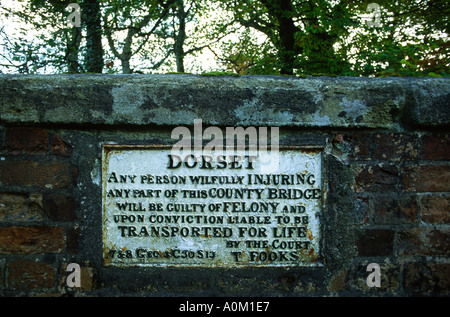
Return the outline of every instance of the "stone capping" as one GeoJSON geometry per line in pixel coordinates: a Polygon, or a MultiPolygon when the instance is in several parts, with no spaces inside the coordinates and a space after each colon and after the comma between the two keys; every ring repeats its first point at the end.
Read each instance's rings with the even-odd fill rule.
{"type": "Polygon", "coordinates": [[[321,77],[301,78],[278,76],[243,76],[237,77],[170,74],[164,75],[136,75],[0,75],[0,124],[57,124],[128,125],[137,126],[150,125],[165,126],[192,125],[194,119],[202,119],[205,125],[233,126],[325,127],[346,128],[394,128],[400,124],[429,127],[450,126],[450,80],[446,78],[377,78],[321,77]]]}

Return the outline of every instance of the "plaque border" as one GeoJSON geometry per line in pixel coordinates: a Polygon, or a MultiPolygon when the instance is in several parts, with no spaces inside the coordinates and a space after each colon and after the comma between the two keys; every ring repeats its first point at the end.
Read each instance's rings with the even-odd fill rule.
{"type": "MultiPolygon", "coordinates": [[[[191,264],[178,264],[156,263],[151,264],[135,263],[120,264],[107,261],[105,251],[106,231],[104,230],[106,217],[105,194],[105,188],[104,184],[107,165],[105,163],[107,157],[112,150],[137,150],[141,149],[146,150],[171,149],[174,145],[156,144],[117,144],[101,143],[101,189],[102,197],[101,196],[102,205],[102,263],[104,267],[125,268],[138,267],[151,269],[159,267],[176,268],[199,268],[212,269],[219,268],[223,269],[256,268],[262,269],[281,268],[296,268],[323,267],[325,262],[323,257],[324,239],[324,235],[325,229],[323,221],[327,198],[328,186],[326,178],[325,153],[326,149],[326,145],[282,145],[278,146],[278,150],[293,150],[317,152],[320,154],[321,170],[321,182],[320,186],[322,190],[322,195],[319,214],[317,216],[319,220],[319,240],[318,242],[319,250],[316,262],[303,262],[300,264],[289,264],[267,265],[253,264],[245,263],[233,265],[213,265],[191,264]]],[[[223,146],[224,151],[229,147],[223,146]]],[[[244,150],[248,150],[248,145],[244,150]]]]}

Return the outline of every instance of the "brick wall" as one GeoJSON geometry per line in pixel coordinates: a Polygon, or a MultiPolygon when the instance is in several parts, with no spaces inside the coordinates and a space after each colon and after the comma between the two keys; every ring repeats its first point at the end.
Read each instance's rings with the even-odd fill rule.
{"type": "MultiPolygon", "coordinates": [[[[408,295],[429,295],[448,294],[450,283],[450,266],[448,260],[450,249],[450,230],[449,226],[450,214],[450,142],[449,133],[429,132],[396,132],[344,133],[339,135],[337,144],[349,148],[348,161],[355,173],[354,191],[362,208],[356,242],[357,252],[357,261],[361,266],[352,268],[358,270],[371,262],[379,263],[384,274],[381,286],[377,291],[383,290],[389,294],[408,295]]],[[[332,289],[340,291],[351,288],[351,268],[340,273],[335,278],[346,280],[332,289]]]]}
{"type": "Polygon", "coordinates": [[[0,181],[1,185],[0,198],[0,223],[1,284],[2,290],[15,291],[10,294],[42,294],[47,295],[55,293],[59,294],[63,291],[61,286],[65,285],[65,279],[62,275],[61,269],[74,253],[78,252],[78,238],[76,212],[77,207],[72,190],[76,186],[77,168],[70,161],[72,148],[63,141],[58,133],[41,128],[11,127],[1,130],[1,141],[0,181]],[[60,282],[64,278],[64,284],[60,282]]]}
{"type": "MultiPolygon", "coordinates": [[[[420,106],[407,102],[395,106],[387,123],[385,119],[359,122],[355,125],[301,121],[277,124],[283,132],[281,142],[289,145],[317,143],[325,144],[327,154],[351,180],[333,192],[335,196],[348,196],[348,204],[341,204],[339,198],[329,200],[327,209],[335,210],[336,221],[325,224],[334,240],[325,240],[332,248],[348,250],[349,256],[334,256],[342,251],[330,250],[325,253],[325,266],[316,268],[254,270],[238,269],[224,270],[192,269],[187,275],[185,269],[137,268],[121,269],[103,268],[101,256],[101,195],[99,179],[101,155],[100,146],[107,141],[122,144],[171,144],[170,133],[175,124],[168,125],[149,115],[146,122],[126,121],[118,114],[97,106],[92,100],[73,111],[75,100],[67,101],[72,108],[64,115],[57,93],[67,96],[60,84],[52,99],[53,108],[46,104],[50,92],[34,91],[53,79],[33,78],[32,82],[21,82],[21,99],[14,94],[5,93],[0,116],[0,296],[53,296],[138,295],[163,296],[184,295],[231,296],[236,295],[311,296],[407,296],[411,295],[446,296],[450,295],[450,137],[448,120],[442,108],[430,118],[420,106]],[[68,288],[66,267],[70,262],[81,265],[81,288],[68,288]],[[366,267],[370,263],[378,263],[381,268],[381,287],[368,288],[366,267]]],[[[93,84],[88,81],[82,84],[89,88],[84,103],[91,93],[101,99],[106,88],[95,93],[90,88],[93,84]]],[[[438,81],[445,93],[440,97],[448,101],[449,81],[438,81]]],[[[0,85],[6,92],[15,90],[7,84],[12,78],[5,77],[0,85]]],[[[248,120],[247,125],[262,125],[258,118],[248,120]]],[[[280,79],[275,85],[290,85],[290,79],[280,79]]],[[[420,81],[412,86],[427,86],[420,81]]],[[[422,97],[424,91],[413,91],[422,97]]],[[[196,116],[203,118],[201,108],[196,116]]],[[[193,124],[184,118],[185,125],[193,124]]],[[[256,87],[250,79],[249,87],[256,87]]],[[[175,76],[176,83],[183,80],[175,76]]],[[[119,79],[105,78],[114,82],[119,79]]]]}

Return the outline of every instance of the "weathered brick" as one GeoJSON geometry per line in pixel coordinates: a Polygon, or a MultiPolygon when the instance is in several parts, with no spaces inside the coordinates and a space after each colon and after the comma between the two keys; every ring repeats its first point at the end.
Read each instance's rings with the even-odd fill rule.
{"type": "Polygon", "coordinates": [[[366,223],[369,221],[369,216],[371,213],[369,200],[367,197],[357,196],[354,201],[354,207],[352,213],[350,214],[352,219],[353,219],[353,223],[357,224],[361,224],[366,223]]]}
{"type": "Polygon", "coordinates": [[[433,195],[422,197],[420,201],[421,203],[422,221],[429,223],[441,224],[450,223],[450,197],[444,197],[433,195]]]}
{"type": "Polygon", "coordinates": [[[27,227],[23,226],[13,226],[9,227],[0,227],[0,254],[23,254],[46,253],[56,253],[60,252],[64,249],[65,241],[63,228],[47,226],[31,226],[27,227]]]}
{"type": "Polygon", "coordinates": [[[450,264],[446,263],[409,263],[405,265],[403,276],[404,276],[404,289],[406,293],[417,295],[448,295],[450,292],[450,264]]]}
{"type": "Polygon", "coordinates": [[[422,156],[424,160],[450,160],[450,135],[426,135],[422,137],[422,156]]]}
{"type": "Polygon", "coordinates": [[[4,127],[2,126],[0,126],[0,153],[2,153],[4,149],[4,133],[5,135],[4,127]]]}
{"type": "Polygon", "coordinates": [[[372,139],[370,134],[357,134],[352,136],[349,141],[355,146],[352,148],[351,155],[356,159],[366,159],[370,158],[370,146],[372,139]]]}
{"type": "Polygon", "coordinates": [[[396,166],[388,164],[379,164],[377,165],[362,165],[356,166],[355,189],[358,192],[362,192],[366,191],[373,192],[385,192],[396,191],[398,187],[399,181],[398,169],[396,166]]]}
{"type": "MultiPolygon", "coordinates": [[[[95,285],[96,277],[94,273],[94,269],[89,264],[80,263],[80,288],[73,287],[74,290],[90,290],[94,289],[95,285]]],[[[67,277],[73,272],[67,272],[66,270],[69,263],[64,263],[61,268],[61,276],[60,287],[63,288],[69,287],[67,285],[67,277]]]]}
{"type": "Polygon", "coordinates": [[[6,130],[5,137],[5,145],[6,151],[14,155],[19,154],[36,154],[45,155],[47,151],[48,147],[48,132],[44,130],[40,129],[28,128],[10,128],[6,130]]]}
{"type": "Polygon", "coordinates": [[[81,267],[81,289],[84,290],[92,290],[94,286],[94,275],[93,268],[89,267],[81,267]]]}
{"type": "Polygon", "coordinates": [[[436,166],[407,166],[402,169],[402,182],[403,190],[407,191],[420,192],[445,192],[450,191],[450,165],[440,165],[436,166]]]}
{"type": "Polygon", "coordinates": [[[333,275],[327,287],[328,291],[333,292],[339,292],[348,289],[348,270],[346,269],[347,270],[339,271],[333,275]]]}
{"type": "Polygon", "coordinates": [[[68,162],[50,161],[41,162],[29,161],[6,161],[0,163],[0,184],[12,186],[38,186],[42,188],[66,188],[72,186],[75,177],[72,166],[68,162]]]}
{"type": "Polygon", "coordinates": [[[414,228],[405,230],[398,233],[398,243],[397,241],[398,253],[401,256],[446,256],[450,255],[450,230],[444,228],[438,229],[426,227],[421,228],[414,228]]]}
{"type": "Polygon", "coordinates": [[[55,284],[55,270],[53,266],[45,263],[25,260],[20,260],[9,263],[7,270],[7,288],[14,290],[20,290],[43,289],[53,288],[55,284]]]}
{"type": "Polygon", "coordinates": [[[379,224],[396,225],[394,224],[412,223],[416,221],[418,213],[418,208],[415,196],[404,196],[394,195],[396,196],[383,197],[383,196],[374,198],[374,212],[372,216],[374,223],[379,224]]]}
{"type": "Polygon", "coordinates": [[[393,246],[394,232],[393,230],[377,229],[367,229],[361,232],[356,244],[359,256],[389,256],[393,254],[393,246]]]}
{"type": "Polygon", "coordinates": [[[344,134],[337,134],[333,140],[333,147],[342,148],[342,151],[346,152],[349,158],[355,160],[364,160],[371,159],[370,154],[370,146],[372,138],[372,135],[368,133],[357,133],[353,134],[348,133],[344,134]]]}
{"type": "Polygon", "coordinates": [[[399,291],[401,283],[399,277],[401,269],[399,265],[392,263],[384,263],[380,261],[379,266],[380,264],[380,287],[369,287],[367,284],[367,278],[373,271],[367,271],[367,267],[372,261],[367,262],[359,263],[352,265],[347,278],[347,284],[350,289],[355,289],[361,291],[366,292],[366,294],[378,294],[381,292],[389,292],[390,294],[394,294],[399,291]]]}
{"type": "Polygon", "coordinates": [[[71,156],[73,150],[71,146],[65,142],[63,140],[60,134],[55,134],[52,136],[51,149],[51,153],[54,155],[66,156],[67,157],[71,156]]]}
{"type": "Polygon", "coordinates": [[[4,284],[4,280],[5,264],[5,260],[0,259],[0,290],[4,289],[5,285],[4,284]]]}
{"type": "Polygon", "coordinates": [[[79,246],[80,232],[79,228],[68,228],[66,231],[66,241],[67,252],[73,254],[75,254],[79,252],[79,246]]]}
{"type": "Polygon", "coordinates": [[[49,219],[55,221],[71,221],[75,220],[76,216],[75,211],[75,201],[73,195],[70,194],[52,193],[46,195],[44,201],[45,211],[49,219]]]}
{"type": "Polygon", "coordinates": [[[28,221],[43,220],[43,213],[42,194],[32,194],[10,193],[0,193],[0,221],[28,221]]]}
{"type": "Polygon", "coordinates": [[[418,155],[418,140],[416,136],[399,133],[381,133],[374,136],[374,144],[375,148],[373,156],[374,159],[382,160],[397,161],[401,161],[408,160],[406,161],[416,160],[418,155]]]}

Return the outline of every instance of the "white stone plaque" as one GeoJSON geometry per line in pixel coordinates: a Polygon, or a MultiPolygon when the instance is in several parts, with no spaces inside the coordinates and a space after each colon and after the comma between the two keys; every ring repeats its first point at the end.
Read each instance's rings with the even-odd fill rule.
{"type": "Polygon", "coordinates": [[[188,155],[184,157],[173,155],[169,146],[138,146],[104,145],[102,156],[103,242],[103,265],[124,267],[131,266],[222,267],[320,266],[320,219],[325,197],[322,175],[322,148],[281,148],[277,154],[277,167],[271,170],[263,167],[263,160],[261,154],[236,151],[222,155],[188,155]]]}

